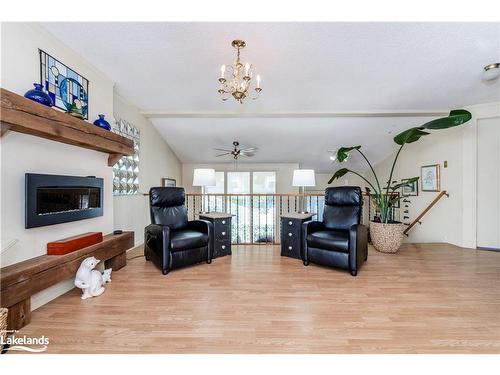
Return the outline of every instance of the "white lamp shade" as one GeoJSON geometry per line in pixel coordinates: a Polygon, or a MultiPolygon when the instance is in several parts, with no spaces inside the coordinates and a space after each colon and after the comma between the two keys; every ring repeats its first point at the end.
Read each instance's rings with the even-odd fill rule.
{"type": "Polygon", "coordinates": [[[202,168],[204,169],[194,169],[193,178],[193,186],[215,186],[216,184],[215,170],[213,169],[208,169],[202,168]]]}
{"type": "Polygon", "coordinates": [[[316,186],[315,179],[315,171],[311,169],[299,169],[294,171],[292,185],[296,187],[316,186]]]}

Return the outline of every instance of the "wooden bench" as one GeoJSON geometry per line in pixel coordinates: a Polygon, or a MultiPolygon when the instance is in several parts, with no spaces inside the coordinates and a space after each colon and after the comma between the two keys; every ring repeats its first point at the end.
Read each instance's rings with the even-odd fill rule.
{"type": "Polygon", "coordinates": [[[78,269],[83,259],[92,256],[104,262],[106,268],[112,268],[115,272],[126,265],[126,251],[134,246],[134,232],[124,232],[117,235],[109,234],[104,237],[102,242],[65,255],[44,255],[1,268],[0,273],[0,305],[9,309],[8,318],[8,330],[19,329],[29,323],[31,319],[31,296],[51,286],[75,276],[78,269]]]}

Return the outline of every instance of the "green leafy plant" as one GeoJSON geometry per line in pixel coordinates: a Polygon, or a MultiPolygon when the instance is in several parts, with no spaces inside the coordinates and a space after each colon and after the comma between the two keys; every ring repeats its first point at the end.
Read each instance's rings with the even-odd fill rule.
{"type": "Polygon", "coordinates": [[[391,207],[395,205],[402,197],[396,194],[396,190],[407,184],[411,184],[418,181],[419,177],[412,177],[403,182],[392,181],[394,170],[399,156],[404,146],[417,141],[422,137],[431,134],[425,130],[436,130],[445,129],[462,125],[471,119],[471,113],[462,109],[457,110],[452,110],[448,116],[446,117],[433,120],[421,126],[408,129],[395,136],[393,140],[399,147],[394,159],[387,182],[383,187],[371,163],[361,150],[361,146],[342,147],[337,150],[336,156],[336,160],[341,163],[347,160],[351,152],[356,152],[360,154],[367,163],[374,177],[374,183],[371,182],[361,174],[347,168],[338,169],[330,179],[329,184],[335,180],[342,177],[348,173],[352,173],[363,179],[368,185],[365,190],[372,198],[377,208],[380,212],[381,222],[386,223],[389,221],[391,207]]]}

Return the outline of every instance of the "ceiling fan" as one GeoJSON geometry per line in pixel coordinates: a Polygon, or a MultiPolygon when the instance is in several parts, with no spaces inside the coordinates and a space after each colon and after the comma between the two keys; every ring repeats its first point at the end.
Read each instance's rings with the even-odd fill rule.
{"type": "Polygon", "coordinates": [[[237,161],[240,156],[250,157],[254,156],[256,151],[259,150],[255,147],[250,147],[240,148],[240,145],[238,141],[233,141],[233,149],[226,149],[214,148],[214,150],[218,151],[222,151],[223,153],[216,155],[216,157],[220,157],[228,155],[232,155],[235,161],[236,159],[237,161]]]}

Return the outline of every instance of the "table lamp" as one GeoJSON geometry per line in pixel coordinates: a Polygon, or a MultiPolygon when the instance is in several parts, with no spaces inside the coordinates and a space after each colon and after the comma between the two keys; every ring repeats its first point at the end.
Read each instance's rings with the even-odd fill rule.
{"type": "MultiPolygon", "coordinates": [[[[203,195],[205,192],[205,187],[210,186],[215,186],[216,184],[215,170],[207,168],[203,168],[199,169],[194,169],[193,176],[193,186],[201,186],[203,195]]],[[[204,200],[202,195],[202,211],[199,213],[206,213],[204,209],[204,200]]]]}
{"type": "Polygon", "coordinates": [[[294,170],[293,177],[292,186],[302,188],[302,209],[299,213],[307,213],[305,210],[306,206],[305,201],[305,187],[315,186],[315,171],[311,169],[300,169],[294,170]]]}

